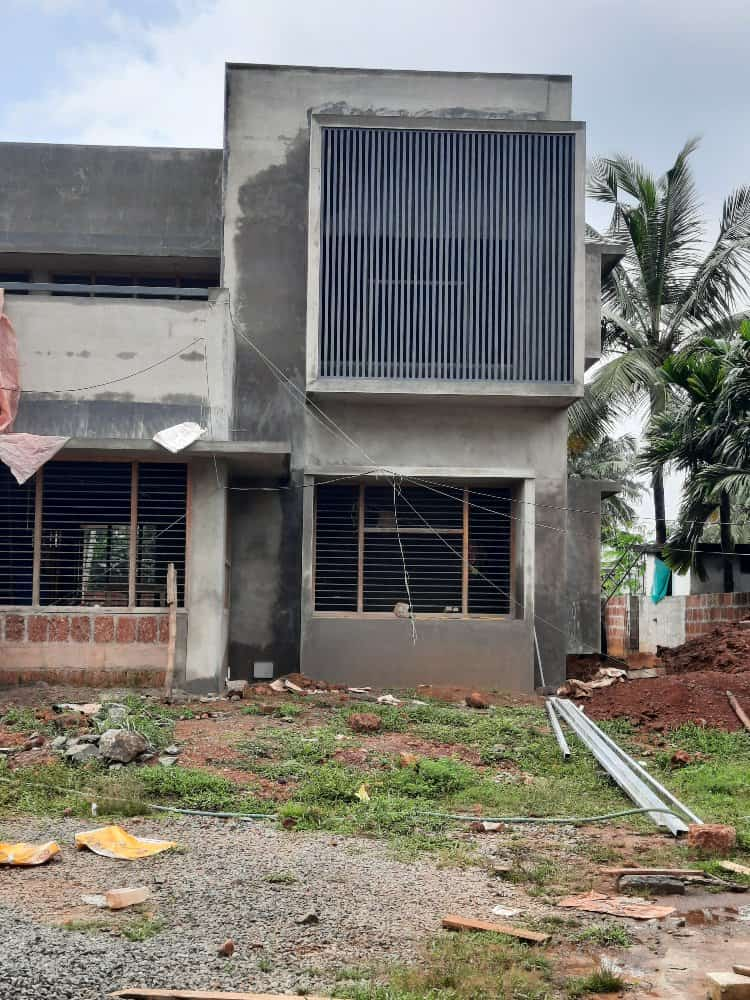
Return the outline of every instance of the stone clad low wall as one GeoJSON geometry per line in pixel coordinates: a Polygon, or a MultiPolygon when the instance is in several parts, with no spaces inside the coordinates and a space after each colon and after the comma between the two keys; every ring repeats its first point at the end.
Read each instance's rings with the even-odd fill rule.
{"type": "MultiPolygon", "coordinates": [[[[43,680],[48,682],[97,686],[157,686],[162,682],[167,660],[168,611],[144,611],[84,609],[66,612],[35,609],[13,609],[0,614],[0,684],[26,683],[43,680]]],[[[181,632],[184,646],[185,616],[182,612],[178,617],[178,657],[181,632]]]]}
{"type": "Polygon", "coordinates": [[[605,622],[609,655],[636,661],[655,656],[658,646],[676,647],[690,639],[706,634],[719,624],[739,621],[750,617],[750,592],[729,594],[717,593],[667,597],[655,605],[649,596],[620,596],[610,599],[605,608],[605,622]]]}

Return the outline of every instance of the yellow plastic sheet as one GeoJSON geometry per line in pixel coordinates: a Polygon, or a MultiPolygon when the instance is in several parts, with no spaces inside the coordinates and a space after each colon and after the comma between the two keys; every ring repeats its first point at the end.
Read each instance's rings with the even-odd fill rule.
{"type": "Polygon", "coordinates": [[[27,866],[43,864],[55,855],[60,853],[60,847],[54,840],[43,844],[15,843],[0,843],[0,864],[7,864],[17,866],[27,866]]]}
{"type": "Polygon", "coordinates": [[[80,849],[87,848],[100,855],[116,859],[135,860],[151,856],[177,846],[175,842],[136,837],[128,833],[118,825],[112,825],[106,827],[76,834],[75,839],[76,846],[80,849]]]}

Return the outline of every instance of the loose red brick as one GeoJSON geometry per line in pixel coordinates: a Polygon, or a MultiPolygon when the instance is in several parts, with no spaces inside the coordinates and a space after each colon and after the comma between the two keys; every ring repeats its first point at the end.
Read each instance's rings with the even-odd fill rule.
{"type": "Polygon", "coordinates": [[[40,615],[33,615],[28,618],[27,633],[29,642],[46,642],[48,637],[48,620],[46,616],[40,615]]]}
{"type": "Polygon", "coordinates": [[[88,643],[91,638],[91,624],[89,616],[85,615],[71,616],[71,637],[73,642],[88,643]]]}
{"type": "Polygon", "coordinates": [[[94,639],[95,643],[108,643],[113,641],[115,632],[114,621],[114,617],[110,615],[96,616],[94,620],[94,639]]]}
{"type": "Polygon", "coordinates": [[[48,616],[48,638],[50,642],[67,642],[70,635],[70,621],[68,616],[63,615],[48,616]]]}
{"type": "Polygon", "coordinates": [[[146,616],[142,616],[138,618],[137,633],[137,640],[141,643],[155,643],[157,639],[157,621],[155,616],[150,615],[146,616]]]}
{"type": "Polygon", "coordinates": [[[9,642],[20,642],[25,640],[25,619],[23,615],[10,614],[5,617],[5,640],[9,642]]]}
{"type": "Polygon", "coordinates": [[[158,643],[167,643],[169,639],[169,619],[168,615],[161,615],[158,620],[158,643]]]}
{"type": "Polygon", "coordinates": [[[736,847],[736,831],[734,827],[722,824],[690,824],[688,834],[688,845],[699,850],[702,854],[725,855],[731,852],[736,847]]]}
{"type": "Polygon", "coordinates": [[[136,620],[135,616],[122,616],[117,618],[116,631],[117,642],[122,643],[131,643],[135,641],[136,637],[136,620]]]}

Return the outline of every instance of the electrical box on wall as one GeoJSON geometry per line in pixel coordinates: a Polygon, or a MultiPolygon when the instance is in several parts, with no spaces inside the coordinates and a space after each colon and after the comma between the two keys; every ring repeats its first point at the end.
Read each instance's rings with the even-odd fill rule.
{"type": "Polygon", "coordinates": [[[272,679],[274,675],[274,663],[271,661],[255,661],[253,664],[253,678],[258,680],[265,679],[272,679]]]}

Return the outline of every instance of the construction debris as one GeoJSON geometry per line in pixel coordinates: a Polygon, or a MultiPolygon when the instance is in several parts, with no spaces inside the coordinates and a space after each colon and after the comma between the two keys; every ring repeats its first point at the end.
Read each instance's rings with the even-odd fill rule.
{"type": "Polygon", "coordinates": [[[106,903],[109,908],[114,910],[126,908],[130,906],[140,904],[148,900],[151,895],[150,889],[146,887],[130,887],[126,888],[110,890],[105,893],[105,897],[106,903]]]}
{"type": "Polygon", "coordinates": [[[249,683],[245,680],[226,680],[226,692],[229,699],[237,698],[244,699],[250,689],[249,683]]]}
{"type": "Polygon", "coordinates": [[[184,422],[164,429],[153,435],[153,441],[170,452],[176,454],[193,444],[206,433],[206,429],[194,422],[184,422]]]}
{"type": "Polygon", "coordinates": [[[565,897],[559,901],[558,906],[565,908],[571,908],[588,912],[601,913],[619,917],[626,917],[643,920],[656,919],[663,919],[675,913],[675,907],[650,903],[646,900],[635,897],[621,896],[611,896],[593,891],[587,893],[565,897]]]}
{"type": "Polygon", "coordinates": [[[577,735],[611,777],[637,806],[648,810],[648,816],[659,826],[666,827],[675,836],[688,832],[688,827],[682,816],[699,825],[701,820],[664,787],[613,740],[598,727],[571,701],[557,698],[550,698],[553,709],[577,735]]]}
{"type": "Polygon", "coordinates": [[[492,915],[508,919],[516,916],[520,914],[521,910],[517,908],[509,908],[501,905],[497,905],[492,908],[492,915]]]}
{"type": "Polygon", "coordinates": [[[750,1000],[750,979],[734,972],[709,972],[707,976],[709,991],[709,1000],[750,1000]]]}
{"type": "Polygon", "coordinates": [[[54,841],[50,841],[43,844],[15,843],[0,843],[0,864],[5,864],[13,866],[36,866],[44,863],[60,853],[59,845],[54,841]]]}
{"type": "Polygon", "coordinates": [[[471,708],[480,710],[489,708],[490,704],[479,692],[473,692],[466,696],[465,701],[466,705],[471,708]]]}
{"type": "Polygon", "coordinates": [[[442,920],[442,927],[447,930],[460,931],[487,932],[504,934],[533,944],[545,944],[549,939],[551,935],[516,927],[510,925],[500,924],[453,915],[447,915],[442,920]]]}
{"type": "Polygon", "coordinates": [[[719,861],[719,866],[724,870],[732,873],[750,877],[750,867],[734,862],[726,860],[719,861]]]}
{"type": "Polygon", "coordinates": [[[548,698],[545,702],[545,707],[553,733],[554,734],[564,761],[570,760],[570,749],[561,727],[560,722],[556,714],[551,701],[548,698]]]}
{"type": "Polygon", "coordinates": [[[583,681],[572,677],[556,690],[556,694],[561,697],[573,697],[584,698],[591,697],[591,692],[597,689],[607,687],[619,682],[624,682],[627,678],[627,670],[618,668],[600,668],[594,676],[588,681],[583,681]]]}
{"type": "Polygon", "coordinates": [[[701,853],[718,855],[727,854],[736,847],[736,831],[734,827],[723,824],[691,824],[688,833],[688,846],[698,849],[701,853]]]}
{"type": "Polygon", "coordinates": [[[80,849],[87,848],[95,853],[105,857],[127,860],[139,860],[178,846],[175,842],[148,838],[141,838],[133,836],[117,825],[112,825],[106,827],[80,833],[75,835],[75,846],[80,849]]]}
{"type": "Polygon", "coordinates": [[[730,705],[745,729],[750,733],[750,720],[731,691],[727,690],[726,694],[730,705]]]}

